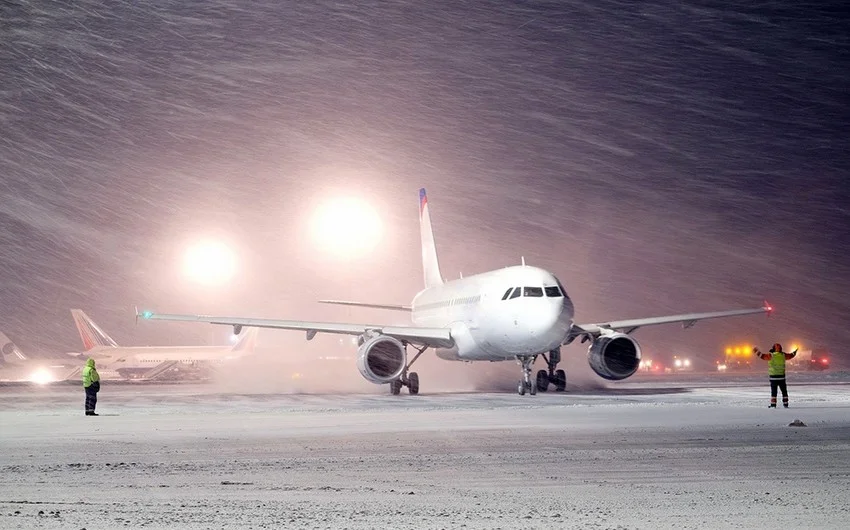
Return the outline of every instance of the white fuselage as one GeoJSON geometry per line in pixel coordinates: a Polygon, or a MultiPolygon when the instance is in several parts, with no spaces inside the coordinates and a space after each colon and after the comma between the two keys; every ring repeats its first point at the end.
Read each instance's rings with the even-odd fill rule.
{"type": "Polygon", "coordinates": [[[554,275],[542,269],[528,266],[515,266],[463,278],[427,288],[415,296],[412,305],[412,320],[415,326],[449,328],[455,343],[455,348],[437,350],[438,357],[449,360],[482,360],[499,361],[544,353],[559,347],[567,336],[573,323],[574,307],[560,283],[554,275]]]}
{"type": "Polygon", "coordinates": [[[90,357],[96,360],[98,364],[110,369],[133,368],[153,368],[161,363],[174,361],[187,364],[203,362],[209,363],[222,362],[240,357],[247,352],[235,351],[231,346],[198,346],[176,347],[121,347],[97,346],[81,354],[72,354],[84,357],[90,357]]]}

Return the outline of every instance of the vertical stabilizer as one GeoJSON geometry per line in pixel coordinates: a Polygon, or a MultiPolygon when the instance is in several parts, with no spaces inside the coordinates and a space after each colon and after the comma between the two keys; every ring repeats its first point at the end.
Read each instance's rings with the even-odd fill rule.
{"type": "Polygon", "coordinates": [[[25,360],[28,358],[26,356],[4,333],[0,332],[0,351],[2,352],[2,356],[0,356],[0,361],[5,362],[9,362],[25,360]]]}
{"type": "Polygon", "coordinates": [[[118,347],[117,343],[110,337],[80,309],[72,309],[71,312],[82,340],[86,352],[87,351],[98,346],[113,347],[118,347]]]}
{"type": "Polygon", "coordinates": [[[419,190],[420,200],[420,229],[422,252],[424,279],[426,288],[442,284],[443,280],[440,270],[433,233],[426,192],[424,188],[419,190]]]}
{"type": "Polygon", "coordinates": [[[235,353],[248,354],[252,354],[256,346],[257,335],[259,328],[253,327],[247,327],[234,345],[231,351],[235,353]]]}

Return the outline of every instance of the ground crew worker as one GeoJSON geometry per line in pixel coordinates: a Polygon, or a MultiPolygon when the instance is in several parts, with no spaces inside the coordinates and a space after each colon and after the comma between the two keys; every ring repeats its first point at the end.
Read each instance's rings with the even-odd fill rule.
{"type": "Polygon", "coordinates": [[[97,400],[97,394],[100,388],[99,375],[95,367],[95,359],[89,358],[86,362],[86,364],[82,371],[83,384],[86,396],[85,401],[85,416],[99,416],[95,411],[97,400]]]}
{"type": "Polygon", "coordinates": [[[785,372],[786,360],[793,359],[797,352],[796,348],[792,353],[783,353],[781,344],[775,343],[768,353],[763,353],[755,346],[752,351],[761,359],[768,361],[769,378],[771,387],[771,398],[769,408],[776,408],[777,404],[777,389],[781,390],[783,402],[783,407],[788,408],[789,404],[785,372]]]}

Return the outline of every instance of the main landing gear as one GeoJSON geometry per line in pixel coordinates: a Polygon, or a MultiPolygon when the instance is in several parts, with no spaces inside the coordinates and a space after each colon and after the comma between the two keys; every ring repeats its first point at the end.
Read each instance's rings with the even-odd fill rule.
{"type": "Polygon", "coordinates": [[[547,370],[539,370],[533,380],[531,376],[532,366],[538,355],[517,357],[518,362],[522,365],[523,377],[518,384],[518,391],[519,395],[523,395],[527,392],[531,395],[536,395],[537,391],[546,392],[550,384],[554,385],[557,392],[564,392],[566,385],[566,374],[564,370],[560,369],[556,369],[561,359],[560,349],[550,350],[549,355],[541,354],[543,358],[547,363],[547,370]]]}
{"type": "MultiPolygon", "coordinates": [[[[419,392],[419,375],[415,372],[408,372],[409,369],[420,356],[427,348],[427,346],[423,346],[422,348],[417,348],[417,353],[410,362],[406,365],[399,378],[390,382],[390,391],[392,395],[399,395],[403,386],[407,386],[410,394],[416,396],[419,392]]],[[[408,346],[408,343],[404,342],[405,348],[408,346]]]]}

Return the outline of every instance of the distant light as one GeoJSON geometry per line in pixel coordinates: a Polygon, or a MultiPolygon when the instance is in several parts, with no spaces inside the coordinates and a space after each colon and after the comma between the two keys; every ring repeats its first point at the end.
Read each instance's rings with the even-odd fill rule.
{"type": "Polygon", "coordinates": [[[736,354],[740,354],[741,353],[741,349],[738,347],[737,346],[734,350],[735,355],[736,354]]]}
{"type": "Polygon", "coordinates": [[[822,358],[821,363],[824,364],[828,364],[829,362],[828,358],[822,358]]]}
{"type": "Polygon", "coordinates": [[[205,285],[214,285],[229,280],[234,276],[236,269],[236,259],[231,249],[222,242],[213,240],[203,240],[189,247],[184,256],[184,274],[192,281],[205,285]]]}
{"type": "Polygon", "coordinates": [[[684,361],[684,365],[685,367],[689,367],[691,365],[691,361],[689,359],[685,359],[684,361]]]}
{"type": "Polygon", "coordinates": [[[726,353],[727,355],[731,355],[733,351],[731,347],[727,347],[726,349],[726,353]]]}
{"type": "Polygon", "coordinates": [[[49,383],[55,380],[52,374],[47,369],[41,368],[34,371],[30,376],[29,381],[40,385],[44,385],[49,383]]]}
{"type": "Polygon", "coordinates": [[[674,362],[674,366],[677,367],[681,367],[682,365],[682,361],[680,359],[676,359],[674,362]]]}
{"type": "Polygon", "coordinates": [[[148,310],[149,311],[143,311],[141,314],[142,318],[145,319],[149,319],[153,316],[153,312],[148,310]]]}

